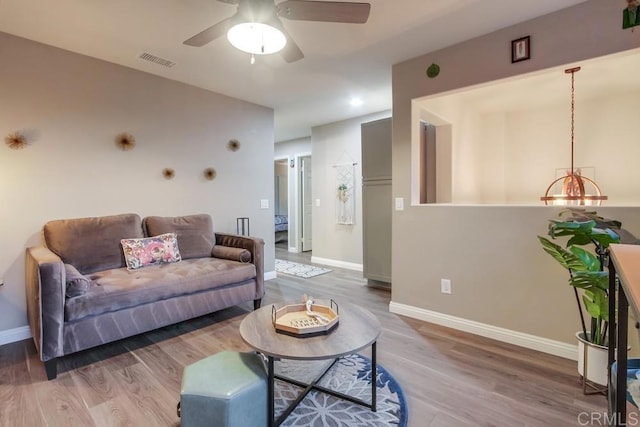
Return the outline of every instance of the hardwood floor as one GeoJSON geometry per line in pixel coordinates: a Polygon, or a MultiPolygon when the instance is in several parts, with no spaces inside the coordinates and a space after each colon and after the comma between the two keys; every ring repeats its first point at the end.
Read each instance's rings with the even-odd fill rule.
{"type": "MultiPolygon", "coordinates": [[[[390,293],[385,290],[367,287],[360,273],[331,267],[333,272],[310,279],[302,279],[284,275],[268,282],[264,305],[282,301],[297,301],[303,293],[361,304],[379,317],[384,329],[378,344],[378,360],[400,383],[407,398],[410,426],[543,426],[600,425],[606,406],[605,396],[583,396],[575,362],[388,313],[390,293]]],[[[0,426],[179,426],[175,405],[179,399],[182,371],[185,366],[211,354],[225,349],[248,351],[238,332],[240,322],[252,306],[247,304],[65,357],[60,363],[58,379],[48,381],[31,339],[0,347],[0,426]]],[[[290,254],[279,245],[275,251],[278,258],[309,263],[309,254],[290,254]]]]}

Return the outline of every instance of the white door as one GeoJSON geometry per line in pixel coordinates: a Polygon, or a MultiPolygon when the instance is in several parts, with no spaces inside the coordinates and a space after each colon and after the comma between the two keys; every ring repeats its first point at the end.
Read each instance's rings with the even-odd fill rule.
{"type": "Polygon", "coordinates": [[[312,245],[312,175],[311,156],[300,157],[300,184],[301,194],[300,198],[301,204],[301,245],[302,251],[312,251],[312,245]]]}

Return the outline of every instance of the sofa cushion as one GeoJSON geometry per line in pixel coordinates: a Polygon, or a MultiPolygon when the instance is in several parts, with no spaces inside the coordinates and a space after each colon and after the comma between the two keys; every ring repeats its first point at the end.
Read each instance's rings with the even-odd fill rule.
{"type": "Polygon", "coordinates": [[[89,277],[96,285],[83,295],[65,301],[65,320],[70,321],[149,303],[182,295],[200,292],[237,283],[241,283],[256,278],[255,264],[212,258],[197,258],[199,259],[184,260],[178,263],[156,265],[130,271],[125,268],[114,269],[93,273],[89,277]]]}
{"type": "Polygon", "coordinates": [[[155,264],[179,262],[181,258],[175,233],[167,233],[157,236],[144,238],[122,239],[121,242],[125,258],[127,269],[131,270],[155,264]]]}
{"type": "Polygon", "coordinates": [[[125,267],[125,261],[119,240],[125,238],[143,237],[140,217],[135,214],[124,214],[120,215],[60,220],[50,221],[44,225],[44,237],[47,247],[62,259],[63,263],[72,264],[81,274],[85,274],[108,269],[125,267]]]}
{"type": "Polygon", "coordinates": [[[168,233],[176,233],[181,254],[182,259],[186,259],[210,257],[212,249],[215,244],[215,236],[212,221],[210,215],[204,214],[175,217],[164,217],[154,216],[146,217],[143,222],[145,231],[147,236],[153,236],[168,233]]]}

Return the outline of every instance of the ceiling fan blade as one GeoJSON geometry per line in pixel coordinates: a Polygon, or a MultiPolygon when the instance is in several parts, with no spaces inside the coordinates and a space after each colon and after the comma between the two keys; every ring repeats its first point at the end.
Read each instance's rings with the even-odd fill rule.
{"type": "Polygon", "coordinates": [[[286,37],[287,42],[284,48],[280,53],[283,58],[287,63],[291,63],[300,60],[304,58],[304,54],[288,33],[282,27],[281,29],[286,37]]]}
{"type": "Polygon", "coordinates": [[[296,0],[287,0],[277,5],[278,15],[285,18],[293,20],[351,23],[365,23],[368,19],[371,7],[369,3],[318,1],[296,0]]]}
{"type": "Polygon", "coordinates": [[[219,22],[199,33],[188,39],[183,42],[183,44],[196,47],[201,47],[210,42],[221,36],[225,35],[232,25],[234,21],[235,15],[231,17],[219,22]]]}
{"type": "Polygon", "coordinates": [[[239,5],[239,0],[217,0],[220,2],[231,4],[237,5],[238,3],[239,5]]]}

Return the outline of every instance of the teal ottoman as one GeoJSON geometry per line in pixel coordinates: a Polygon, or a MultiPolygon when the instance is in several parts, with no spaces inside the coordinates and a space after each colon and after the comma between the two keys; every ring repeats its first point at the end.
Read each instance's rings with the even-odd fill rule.
{"type": "Polygon", "coordinates": [[[180,401],[181,426],[186,427],[201,427],[205,426],[228,427],[255,427],[267,425],[267,375],[262,358],[255,353],[243,353],[224,351],[201,360],[186,367],[183,374],[180,401]]]}

